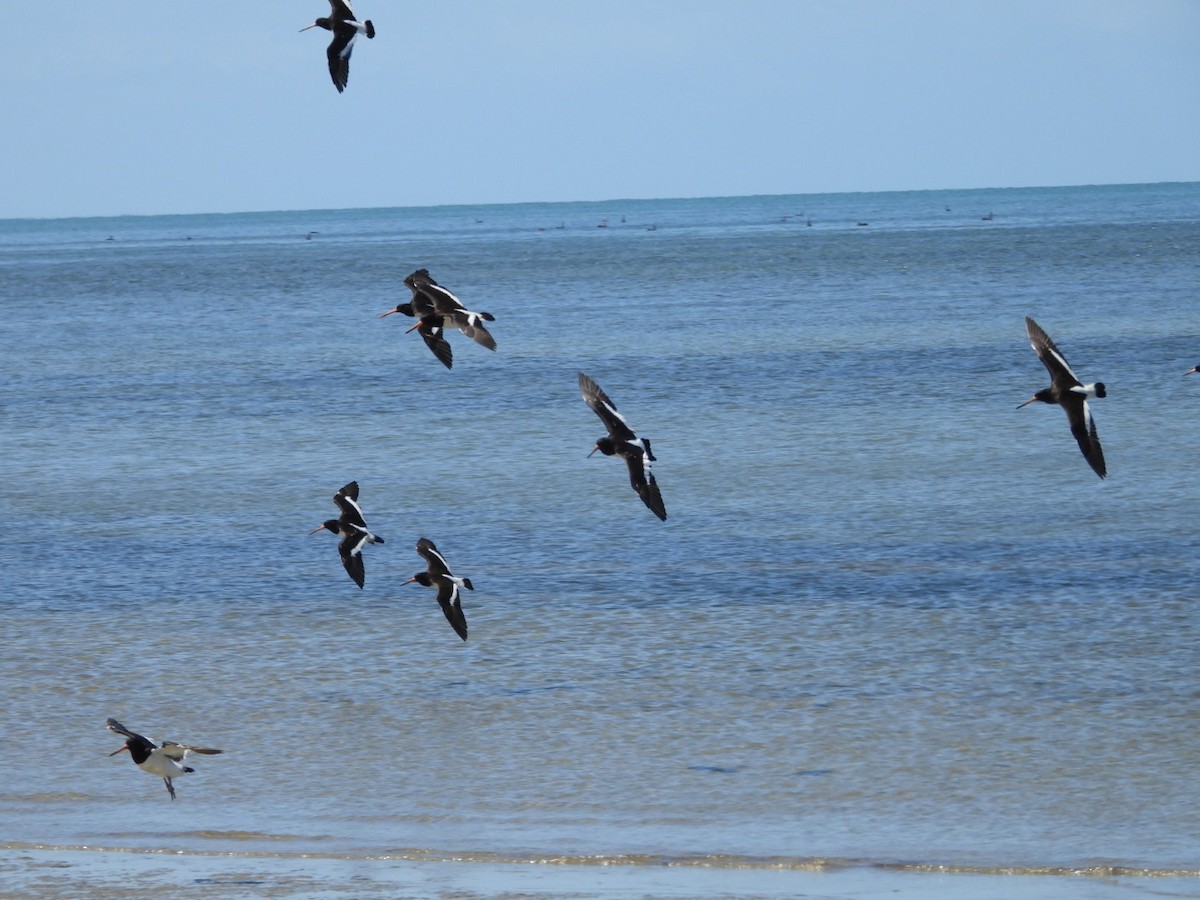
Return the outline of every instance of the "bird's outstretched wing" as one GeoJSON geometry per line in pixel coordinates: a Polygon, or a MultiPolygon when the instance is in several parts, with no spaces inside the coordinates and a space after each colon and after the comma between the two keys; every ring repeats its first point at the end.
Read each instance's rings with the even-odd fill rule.
{"type": "Polygon", "coordinates": [[[1063,386],[1076,385],[1081,384],[1067,362],[1065,357],[1045,331],[1031,317],[1026,317],[1027,333],[1032,347],[1049,372],[1053,381],[1062,383],[1067,382],[1063,386]]]}
{"type": "Polygon", "coordinates": [[[1067,414],[1071,430],[1086,460],[1099,477],[1106,478],[1106,465],[1096,426],[1086,399],[1080,397],[1078,402],[1065,401],[1062,405],[1067,414]]]}
{"type": "Polygon", "coordinates": [[[108,718],[106,722],[106,728],[109,730],[135,740],[151,743],[145,737],[130,730],[113,718],[108,718]]]}
{"type": "Polygon", "coordinates": [[[495,351],[497,346],[495,339],[484,325],[485,314],[463,310],[454,313],[453,318],[455,324],[463,334],[487,349],[495,351]]]}
{"type": "Polygon", "coordinates": [[[432,316],[422,319],[418,327],[418,332],[428,347],[438,360],[442,362],[449,370],[453,364],[453,356],[452,349],[444,334],[444,328],[439,317],[432,316]]]}
{"type": "Polygon", "coordinates": [[[428,563],[428,569],[431,574],[437,576],[450,574],[450,570],[444,558],[431,540],[423,537],[418,540],[416,547],[417,551],[428,563]]]}
{"type": "Polygon", "coordinates": [[[580,372],[578,378],[581,395],[589,407],[599,416],[610,436],[615,441],[626,441],[637,437],[606,393],[588,376],[580,372]]]}
{"type": "Polygon", "coordinates": [[[667,515],[662,497],[655,478],[650,469],[649,459],[644,455],[640,457],[632,455],[625,455],[625,460],[629,469],[631,482],[634,489],[645,504],[653,513],[663,521],[667,520],[667,515]]]}
{"type": "Polygon", "coordinates": [[[215,755],[225,752],[219,749],[199,747],[171,741],[164,741],[160,750],[160,754],[177,761],[183,760],[185,756],[191,753],[209,755],[215,755]]]}
{"type": "Polygon", "coordinates": [[[329,69],[332,80],[339,93],[344,91],[348,83],[349,71],[349,63],[357,33],[356,29],[352,26],[335,22],[332,28],[333,37],[327,48],[327,56],[329,69]]]}
{"type": "Polygon", "coordinates": [[[437,598],[445,617],[454,630],[465,642],[468,638],[468,626],[461,605],[459,586],[447,577],[440,580],[437,598]]]}
{"type": "Polygon", "coordinates": [[[355,530],[344,535],[339,543],[339,555],[346,571],[353,581],[362,589],[365,582],[365,566],[361,551],[363,547],[368,541],[368,532],[355,530]]]}
{"type": "Polygon", "coordinates": [[[366,529],[366,524],[361,509],[358,504],[359,487],[356,481],[352,481],[337,492],[333,499],[341,512],[343,521],[361,528],[366,529]]]}

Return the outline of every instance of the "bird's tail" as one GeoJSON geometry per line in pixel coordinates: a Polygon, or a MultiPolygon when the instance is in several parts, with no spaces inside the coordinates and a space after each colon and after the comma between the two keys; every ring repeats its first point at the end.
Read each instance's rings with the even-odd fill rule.
{"type": "Polygon", "coordinates": [[[462,586],[470,590],[474,590],[473,586],[469,578],[462,578],[462,586]]]}
{"type": "Polygon", "coordinates": [[[182,771],[185,773],[194,773],[194,768],[186,766],[182,766],[182,771]]]}
{"type": "Polygon", "coordinates": [[[370,39],[375,37],[375,29],[371,20],[365,20],[363,24],[364,24],[366,30],[365,33],[367,38],[370,39]]]}

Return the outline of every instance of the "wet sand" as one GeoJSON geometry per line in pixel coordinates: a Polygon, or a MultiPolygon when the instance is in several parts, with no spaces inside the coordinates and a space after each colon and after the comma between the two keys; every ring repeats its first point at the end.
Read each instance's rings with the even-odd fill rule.
{"type": "Polygon", "coordinates": [[[548,860],[495,862],[375,858],[293,857],[220,854],[203,854],[30,847],[0,851],[0,898],[65,897],[147,900],[223,897],[266,898],[410,897],[473,900],[477,898],[603,900],[607,898],[812,898],[816,900],[870,900],[883,897],[918,900],[1009,900],[1105,900],[1109,898],[1200,898],[1200,877],[1115,875],[1096,868],[1080,874],[1022,874],[924,871],[899,866],[839,864],[807,869],[712,867],[691,862],[648,864],[564,864],[548,860]]]}

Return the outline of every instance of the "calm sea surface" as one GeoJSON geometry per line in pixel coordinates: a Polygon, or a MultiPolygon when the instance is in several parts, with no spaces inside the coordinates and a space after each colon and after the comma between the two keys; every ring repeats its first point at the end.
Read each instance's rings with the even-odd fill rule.
{"type": "Polygon", "coordinates": [[[1200,361],[1200,184],[1179,184],[0,222],[2,521],[0,846],[481,860],[705,858],[720,866],[806,865],[822,859],[1035,871],[1101,866],[1200,875],[1200,484],[1200,378],[1181,376],[1200,361]],[[1104,380],[1110,396],[1093,404],[1110,478],[1091,473],[1057,408],[1014,408],[1050,381],[1025,339],[1024,315],[1046,328],[1084,381],[1104,380]],[[454,333],[455,368],[442,368],[402,316],[377,317],[409,297],[401,278],[422,266],[472,307],[494,313],[495,354],[454,333]],[[661,523],[637,500],[620,461],[587,455],[603,428],[578,395],[578,371],[591,374],[653,446],[669,519],[661,523]],[[109,715],[148,735],[225,748],[177,783],[178,802],[132,764],[103,724],[109,715]],[[355,478],[368,522],[388,543],[367,548],[365,591],[345,577],[331,535],[306,533],[334,513],[333,492],[355,478]],[[458,641],[428,590],[404,581],[424,566],[413,547],[426,535],[477,588],[464,599],[472,640],[458,641]]]}

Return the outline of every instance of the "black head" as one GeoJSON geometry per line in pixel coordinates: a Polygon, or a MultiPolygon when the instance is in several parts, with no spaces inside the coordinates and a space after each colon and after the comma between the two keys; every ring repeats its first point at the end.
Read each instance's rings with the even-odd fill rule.
{"type": "Polygon", "coordinates": [[[394,309],[388,311],[380,315],[379,317],[386,317],[393,314],[398,313],[411,317],[415,316],[413,305],[411,302],[397,305],[394,309]]]}
{"type": "Polygon", "coordinates": [[[430,573],[427,571],[422,571],[415,574],[407,583],[411,583],[415,582],[422,585],[422,586],[431,587],[433,583],[430,573]]]}
{"type": "Polygon", "coordinates": [[[1052,404],[1057,403],[1053,395],[1053,391],[1050,387],[1038,391],[1028,400],[1018,406],[1017,410],[1036,401],[1052,404]]]}
{"type": "Polygon", "coordinates": [[[301,32],[305,30],[309,30],[310,28],[317,27],[332,31],[333,27],[331,20],[325,17],[320,17],[315,20],[314,23],[301,29],[301,32]]]}
{"type": "Polygon", "coordinates": [[[1196,373],[1200,371],[1200,365],[1198,365],[1183,374],[1188,375],[1196,373]]]}
{"type": "Polygon", "coordinates": [[[1094,385],[1095,393],[1097,398],[1104,398],[1108,395],[1104,384],[1100,382],[1096,382],[1094,385]]]}
{"type": "Polygon", "coordinates": [[[336,534],[339,532],[339,521],[335,519],[325,520],[321,525],[309,532],[310,535],[322,530],[328,530],[336,534]]]}
{"type": "Polygon", "coordinates": [[[616,452],[616,444],[608,435],[597,439],[594,449],[589,453],[589,457],[597,451],[601,452],[604,456],[613,456],[616,452]]]}
{"type": "Polygon", "coordinates": [[[124,751],[128,750],[134,762],[139,765],[148,758],[154,748],[153,744],[144,738],[140,739],[130,738],[117,750],[109,754],[110,757],[124,751]]]}

